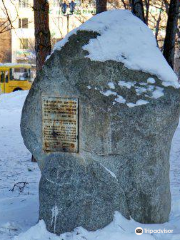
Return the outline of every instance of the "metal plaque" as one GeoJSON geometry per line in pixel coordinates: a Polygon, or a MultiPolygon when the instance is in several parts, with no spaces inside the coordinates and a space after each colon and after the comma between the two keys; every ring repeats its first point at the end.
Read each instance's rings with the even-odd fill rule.
{"type": "Polygon", "coordinates": [[[43,150],[47,152],[68,152],[77,153],[78,151],[78,98],[67,98],[42,96],[42,121],[43,143],[43,150]]]}

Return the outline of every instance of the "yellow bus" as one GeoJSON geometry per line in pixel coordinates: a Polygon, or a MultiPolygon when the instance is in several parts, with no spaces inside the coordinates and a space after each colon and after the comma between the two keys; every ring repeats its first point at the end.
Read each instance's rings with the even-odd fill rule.
{"type": "Polygon", "coordinates": [[[33,67],[29,64],[21,64],[3,63],[5,64],[0,64],[0,94],[3,93],[9,93],[20,90],[28,90],[30,89],[32,84],[33,78],[31,71],[31,67],[33,67]]]}

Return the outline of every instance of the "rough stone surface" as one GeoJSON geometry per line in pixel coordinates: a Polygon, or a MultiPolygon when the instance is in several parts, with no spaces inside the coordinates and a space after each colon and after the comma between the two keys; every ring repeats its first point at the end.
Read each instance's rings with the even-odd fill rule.
{"type": "Polygon", "coordinates": [[[97,62],[84,57],[89,53],[81,49],[91,39],[97,37],[98,33],[81,31],[69,38],[69,42],[59,51],[55,51],[47,61],[35,80],[24,105],[21,124],[21,129],[25,144],[37,160],[42,172],[42,177],[40,183],[40,219],[44,219],[49,231],[59,233],[71,231],[76,227],[81,226],[89,230],[101,228],[110,223],[113,217],[114,211],[119,211],[126,217],[131,217],[137,221],[144,223],[162,223],[168,220],[171,202],[170,197],[169,170],[169,154],[173,135],[178,123],[180,108],[180,91],[171,87],[163,87],[160,80],[156,77],[140,71],[135,71],[125,68],[123,64],[115,61],[97,62]],[[79,97],[79,153],[44,153],[42,147],[42,119],[41,98],[42,94],[53,96],[79,97]],[[139,99],[148,100],[148,104],[130,108],[125,104],[117,103],[115,95],[106,96],[102,94],[109,89],[108,82],[113,82],[115,86],[115,92],[125,98],[127,102],[136,103],[139,99]],[[147,91],[138,95],[136,89],[143,87],[155,86],[163,89],[165,95],[156,99],[151,97],[152,91],[147,91]],[[120,80],[136,84],[130,88],[117,85],[120,80]],[[153,77],[156,82],[145,85],[149,77],[153,77]]]}
{"type": "Polygon", "coordinates": [[[90,230],[95,230],[103,226],[107,225],[108,222],[113,220],[113,213],[115,209],[127,217],[129,214],[127,211],[126,199],[123,190],[119,186],[117,179],[113,177],[98,163],[90,159],[85,163],[84,159],[67,153],[63,153],[61,159],[57,159],[57,157],[52,157],[45,168],[40,183],[40,201],[41,205],[40,210],[40,217],[46,220],[46,222],[48,229],[54,232],[60,233],[73,230],[77,226],[82,226],[90,230]],[[57,212],[57,218],[55,215],[57,212]]]}

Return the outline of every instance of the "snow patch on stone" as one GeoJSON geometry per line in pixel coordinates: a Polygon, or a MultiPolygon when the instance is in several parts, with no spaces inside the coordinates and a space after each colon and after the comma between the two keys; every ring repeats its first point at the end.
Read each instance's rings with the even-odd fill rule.
{"type": "Polygon", "coordinates": [[[107,168],[101,164],[100,164],[106,171],[110,173],[113,178],[117,179],[116,175],[111,171],[107,168]]]}
{"type": "Polygon", "coordinates": [[[136,94],[139,96],[140,95],[148,91],[147,90],[145,87],[135,87],[136,94]]]}
{"type": "Polygon", "coordinates": [[[109,82],[108,85],[111,89],[115,89],[115,86],[113,82],[109,82]]]}
{"type": "Polygon", "coordinates": [[[127,103],[127,106],[130,108],[142,105],[145,105],[149,103],[148,101],[140,99],[141,100],[139,100],[135,103],[127,103]]]}
{"type": "Polygon", "coordinates": [[[117,95],[117,98],[115,98],[115,101],[119,103],[125,103],[126,101],[127,100],[122,97],[123,96],[117,95]]]}
{"type": "Polygon", "coordinates": [[[153,98],[157,99],[163,96],[164,96],[164,91],[163,93],[164,89],[160,87],[156,87],[155,91],[153,91],[152,96],[153,98]]]}
{"type": "Polygon", "coordinates": [[[101,91],[99,92],[105,96],[115,95],[116,97],[117,93],[116,92],[109,90],[105,91],[101,91]]]}
{"type": "Polygon", "coordinates": [[[129,89],[135,85],[135,82],[131,82],[119,81],[118,84],[120,86],[125,87],[129,89]]]}
{"type": "Polygon", "coordinates": [[[51,221],[51,225],[55,224],[54,225],[54,233],[56,229],[56,227],[57,217],[59,213],[58,207],[55,205],[51,210],[52,214],[51,221]]]}
{"type": "Polygon", "coordinates": [[[148,78],[147,81],[147,83],[154,84],[155,83],[155,79],[153,78],[148,78]]]}

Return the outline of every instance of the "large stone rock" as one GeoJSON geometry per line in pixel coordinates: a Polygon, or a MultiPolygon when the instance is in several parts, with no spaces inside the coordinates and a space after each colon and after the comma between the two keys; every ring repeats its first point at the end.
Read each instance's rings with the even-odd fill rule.
{"type": "Polygon", "coordinates": [[[119,211],[127,218],[131,217],[137,221],[144,223],[162,223],[168,220],[171,205],[169,177],[169,154],[173,135],[178,123],[180,108],[180,91],[171,86],[164,87],[162,80],[151,74],[126,68],[123,63],[109,60],[104,62],[92,60],[86,57],[89,53],[82,48],[92,39],[96,39],[101,33],[91,31],[79,30],[76,34],[72,34],[61,50],[56,50],[46,62],[41,72],[39,72],[25,102],[22,115],[21,129],[25,144],[37,160],[42,172],[40,184],[40,219],[44,219],[47,225],[47,229],[52,232],[59,233],[71,231],[76,227],[81,226],[89,230],[101,228],[110,223],[113,217],[114,211],[119,211]],[[43,94],[47,96],[62,97],[75,97],[79,99],[79,153],[61,152],[47,152],[43,150],[43,144],[42,123],[43,119],[42,108],[42,98],[43,94]]]}
{"type": "Polygon", "coordinates": [[[104,226],[108,223],[113,220],[113,216],[114,210],[120,211],[124,216],[128,217],[129,215],[124,192],[119,186],[117,179],[110,174],[110,173],[97,162],[88,158],[87,160],[64,152],[59,159],[55,156],[48,159],[48,163],[44,169],[40,184],[40,217],[46,221],[47,228],[51,231],[59,233],[71,231],[77,226],[82,226],[90,230],[95,230],[104,226]]]}

